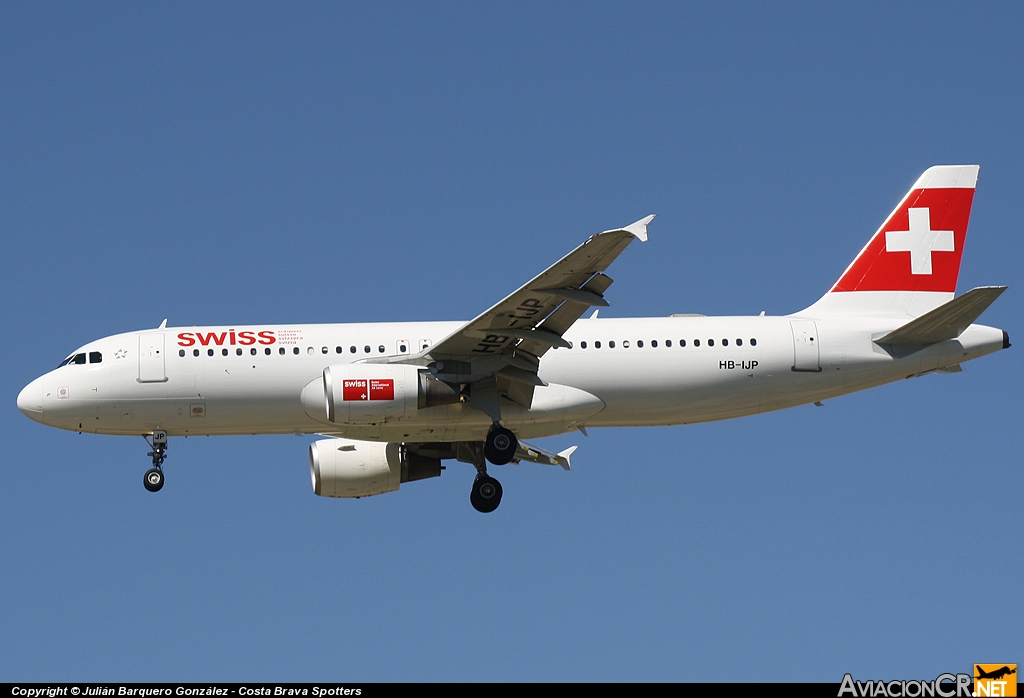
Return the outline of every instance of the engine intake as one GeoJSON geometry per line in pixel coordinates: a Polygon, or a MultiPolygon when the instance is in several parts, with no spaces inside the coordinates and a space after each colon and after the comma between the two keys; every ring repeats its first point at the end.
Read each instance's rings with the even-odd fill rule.
{"type": "Polygon", "coordinates": [[[310,465],[312,485],[315,494],[330,497],[359,497],[370,496],[398,490],[401,483],[440,476],[442,468],[440,459],[427,457],[406,451],[402,444],[359,441],[337,438],[317,441],[310,445],[310,465]]]}

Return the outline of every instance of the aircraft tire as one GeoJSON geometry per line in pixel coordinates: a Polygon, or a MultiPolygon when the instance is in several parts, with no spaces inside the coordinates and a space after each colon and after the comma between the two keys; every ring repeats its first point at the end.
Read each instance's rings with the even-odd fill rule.
{"type": "Polygon", "coordinates": [[[509,463],[515,455],[518,445],[518,440],[513,432],[505,428],[496,426],[488,433],[484,451],[486,459],[494,465],[503,465],[509,463]]]}
{"type": "Polygon", "coordinates": [[[482,513],[489,513],[494,511],[500,503],[502,496],[502,487],[496,479],[483,475],[476,478],[472,487],[470,499],[472,506],[478,511],[482,513]]]}
{"type": "Polygon", "coordinates": [[[145,472],[144,479],[144,483],[145,489],[151,492],[156,492],[162,489],[164,482],[164,475],[160,469],[156,468],[153,468],[145,472]]]}

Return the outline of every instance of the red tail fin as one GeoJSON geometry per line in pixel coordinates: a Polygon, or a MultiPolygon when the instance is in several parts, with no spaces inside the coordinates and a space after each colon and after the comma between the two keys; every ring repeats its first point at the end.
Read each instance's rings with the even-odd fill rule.
{"type": "Polygon", "coordinates": [[[924,172],[908,193],[833,287],[831,293],[865,291],[911,291],[954,293],[979,169],[977,165],[934,166],[924,172]]]}

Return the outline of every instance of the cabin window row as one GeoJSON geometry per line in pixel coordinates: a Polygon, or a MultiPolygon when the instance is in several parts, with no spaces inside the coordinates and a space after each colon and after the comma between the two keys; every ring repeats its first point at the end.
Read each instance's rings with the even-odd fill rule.
{"type": "MultiPolygon", "coordinates": [[[[739,338],[732,340],[727,338],[719,340],[720,346],[727,347],[731,346],[743,347],[745,339],[739,338]]],[[[711,347],[716,346],[716,339],[710,338],[706,340],[706,346],[711,347]]],[[[698,347],[702,346],[702,340],[693,338],[691,346],[698,347]]],[[[687,340],[681,338],[678,342],[678,347],[688,347],[687,340]]],[[[603,344],[601,340],[593,342],[593,346],[596,350],[602,348],[603,344]]],[[[636,348],[645,348],[645,340],[636,340],[636,348]]],[[[650,347],[655,348],[659,347],[659,340],[649,340],[650,347]]],[[[621,343],[622,348],[630,348],[631,344],[630,340],[623,340],[621,343]]],[[[582,349],[586,349],[591,345],[586,341],[581,341],[578,346],[582,349]]],[[[674,340],[668,339],[663,341],[665,347],[671,348],[674,340]]],[[[608,348],[616,348],[617,343],[614,339],[607,342],[608,348]]],[[[751,338],[746,342],[749,342],[749,346],[757,346],[757,338],[751,338]]]]}
{"type": "MultiPolygon", "coordinates": [[[[361,353],[368,354],[373,353],[373,348],[369,345],[364,345],[361,353]]],[[[299,346],[291,347],[291,352],[294,356],[303,353],[299,346]]],[[[304,352],[308,355],[316,355],[316,349],[310,345],[304,352]]],[[[234,353],[238,356],[242,356],[246,353],[242,347],[236,347],[234,353]]],[[[406,353],[409,349],[404,343],[398,346],[399,353],[406,353]]],[[[218,353],[214,348],[206,349],[206,355],[212,357],[218,353]]],[[[346,353],[343,346],[335,346],[335,354],[341,354],[346,353]]],[[[276,351],[280,355],[285,355],[289,352],[287,348],[282,346],[276,351]]],[[[377,353],[382,354],[386,352],[386,345],[377,345],[377,353]]],[[[349,354],[360,353],[357,346],[353,345],[349,347],[349,354]]],[[[221,356],[229,356],[232,352],[227,348],[222,348],[220,352],[221,356]]],[[[319,349],[321,354],[330,354],[329,346],[323,346],[319,349]]],[[[192,355],[197,358],[202,355],[202,350],[193,348],[192,355]]],[[[259,350],[252,346],[248,353],[253,356],[259,355],[259,350]]],[[[274,353],[270,347],[266,347],[263,352],[267,357],[274,353]]],[[[179,349],[179,358],[187,355],[186,350],[179,349]]],[[[66,362],[76,357],[70,357],[66,362]]],[[[424,345],[424,350],[429,345],[424,345]]]]}

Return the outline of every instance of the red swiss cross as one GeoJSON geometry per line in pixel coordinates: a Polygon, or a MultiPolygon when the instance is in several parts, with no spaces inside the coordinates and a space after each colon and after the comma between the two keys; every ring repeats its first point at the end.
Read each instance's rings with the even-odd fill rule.
{"type": "Polygon", "coordinates": [[[964,242],[974,194],[973,187],[914,189],[883,225],[833,288],[833,292],[856,291],[920,291],[955,292],[964,242]]]}

